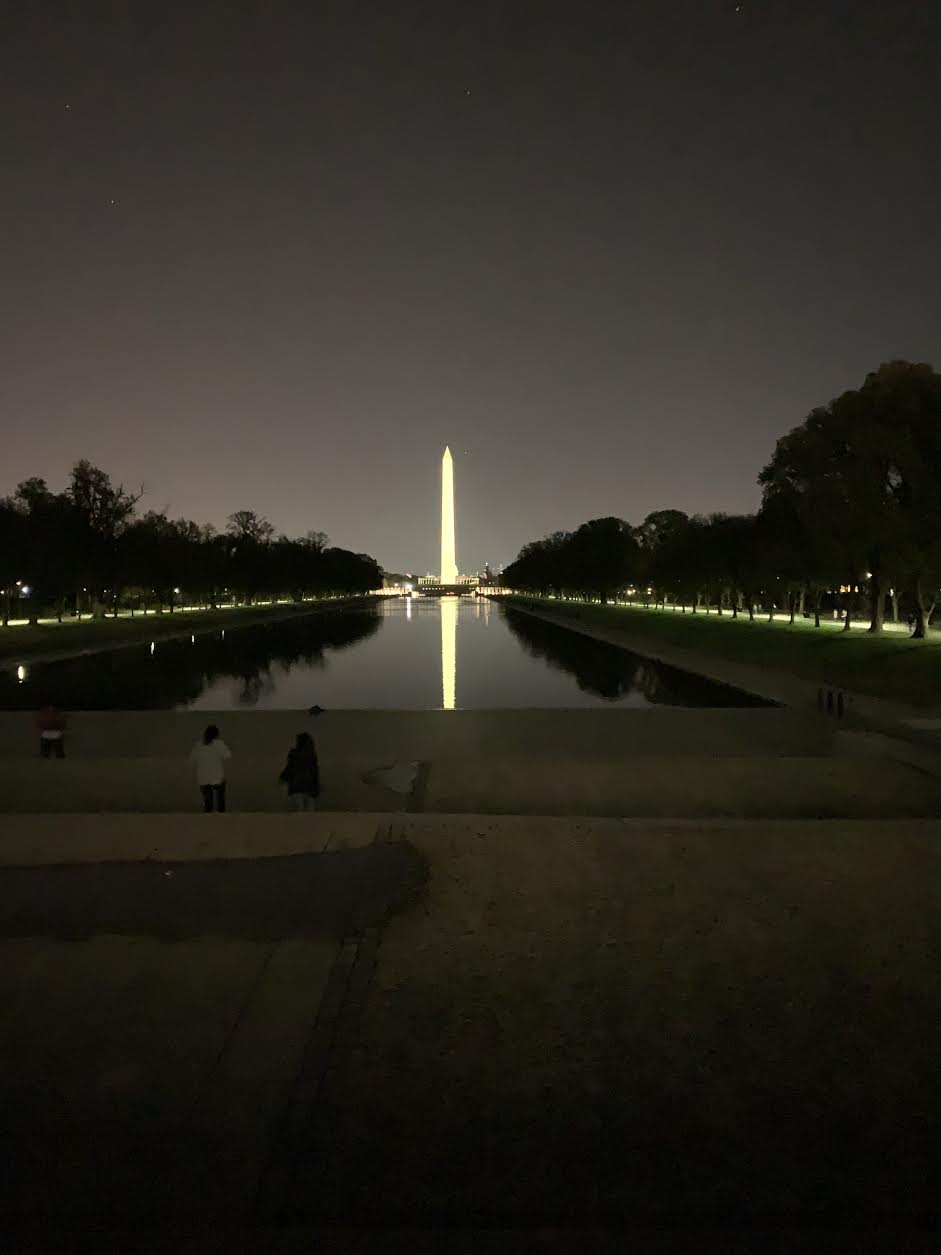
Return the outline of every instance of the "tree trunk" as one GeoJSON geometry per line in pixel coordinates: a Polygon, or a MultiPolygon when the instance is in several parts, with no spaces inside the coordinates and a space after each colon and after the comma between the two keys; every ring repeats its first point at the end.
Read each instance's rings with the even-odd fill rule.
{"type": "Polygon", "coordinates": [[[899,622],[899,605],[898,594],[896,590],[892,589],[889,593],[891,609],[891,620],[896,626],[899,622]]]}
{"type": "Polygon", "coordinates": [[[876,577],[874,573],[871,583],[870,604],[870,625],[868,630],[870,634],[877,634],[883,631],[884,621],[885,601],[881,578],[876,577]]]}
{"type": "Polygon", "coordinates": [[[799,594],[798,613],[803,619],[805,612],[805,604],[806,588],[802,584],[799,594]]]}
{"type": "Polygon", "coordinates": [[[930,603],[926,602],[920,579],[916,580],[915,587],[916,611],[916,619],[912,639],[923,639],[927,638],[931,617],[935,607],[935,602],[933,598],[930,603]]]}

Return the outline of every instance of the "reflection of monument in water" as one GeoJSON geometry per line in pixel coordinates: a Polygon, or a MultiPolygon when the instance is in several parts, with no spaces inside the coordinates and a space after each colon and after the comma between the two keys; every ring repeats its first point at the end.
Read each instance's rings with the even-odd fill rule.
{"type": "Polygon", "coordinates": [[[442,707],[446,710],[454,710],[456,706],[456,668],[458,599],[454,597],[443,597],[440,602],[442,690],[442,707]]]}

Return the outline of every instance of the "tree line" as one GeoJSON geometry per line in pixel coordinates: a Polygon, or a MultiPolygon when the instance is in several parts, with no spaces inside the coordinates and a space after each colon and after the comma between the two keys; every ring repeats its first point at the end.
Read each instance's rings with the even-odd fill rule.
{"type": "Polygon", "coordinates": [[[3,626],[13,617],[28,617],[33,624],[45,613],[59,618],[89,612],[101,617],[124,610],[173,610],[181,604],[252,604],[255,600],[288,595],[297,601],[313,596],[363,593],[382,586],[381,569],[372,557],[329,546],[327,536],[314,530],[297,539],[277,534],[269,521],[249,509],[232,513],[223,532],[187,519],[171,519],[165,511],[138,511],[142,492],[132,492],[84,459],[76,464],[63,491],[53,492],[42,477],[22,481],[12,495],[0,500],[0,589],[3,626]]]}
{"type": "Polygon", "coordinates": [[[839,613],[845,630],[864,611],[872,633],[881,632],[887,615],[911,622],[914,637],[925,637],[941,590],[941,376],[928,365],[893,360],[868,375],[861,386],[812,411],[802,424],[778,440],[772,457],[758,477],[763,499],[756,514],[691,516],[677,509],[655,510],[637,527],[613,516],[591,520],[572,532],[559,532],[526,545],[502,575],[504,587],[546,595],[596,597],[604,601],[639,594],[647,604],[679,606],[683,611],[746,614],[786,612],[790,618],[812,615],[818,628],[822,611],[839,613]]]}

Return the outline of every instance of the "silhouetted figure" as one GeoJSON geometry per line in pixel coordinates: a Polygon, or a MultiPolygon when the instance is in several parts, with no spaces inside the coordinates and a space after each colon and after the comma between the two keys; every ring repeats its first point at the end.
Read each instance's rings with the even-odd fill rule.
{"type": "Polygon", "coordinates": [[[53,754],[60,759],[65,758],[65,734],[67,722],[65,714],[57,709],[52,703],[45,703],[37,713],[36,722],[40,740],[40,752],[43,758],[51,758],[53,754]]]}
{"type": "Polygon", "coordinates": [[[195,767],[197,780],[202,795],[204,811],[210,814],[214,809],[220,813],[225,813],[226,806],[225,762],[231,758],[231,751],[222,739],[217,725],[210,725],[205,729],[202,739],[193,747],[190,758],[195,767]]]}
{"type": "Polygon", "coordinates": [[[302,732],[297,734],[295,747],[289,751],[286,764],[279,778],[282,783],[287,785],[289,804],[294,811],[308,811],[316,809],[316,801],[320,791],[319,766],[315,745],[309,733],[302,732]]]}

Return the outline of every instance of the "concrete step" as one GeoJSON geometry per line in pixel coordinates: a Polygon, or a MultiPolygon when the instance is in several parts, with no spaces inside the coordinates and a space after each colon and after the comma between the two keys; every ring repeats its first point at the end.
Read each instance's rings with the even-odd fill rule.
{"type": "Polygon", "coordinates": [[[22,813],[5,815],[0,828],[0,866],[9,867],[121,861],[152,861],[157,862],[256,859],[365,848],[397,837],[399,820],[380,813],[323,812],[282,814],[230,813],[224,816],[209,816],[189,810],[183,813],[118,813],[52,814],[22,813]]]}
{"type": "Polygon", "coordinates": [[[617,762],[530,761],[519,759],[485,759],[471,763],[438,759],[433,765],[425,788],[422,810],[441,813],[528,814],[636,817],[823,818],[933,817],[941,814],[941,781],[903,764],[882,759],[878,764],[864,758],[730,757],[669,757],[648,755],[617,762]]]}
{"type": "MultiPolygon", "coordinates": [[[[187,757],[102,757],[85,759],[72,755],[63,760],[0,760],[0,813],[189,812],[201,809],[201,797],[187,757]]],[[[363,779],[385,764],[372,759],[352,759],[337,762],[321,761],[323,789],[320,801],[323,808],[335,811],[394,812],[406,808],[408,796],[363,779]]],[[[289,810],[285,788],[278,779],[284,760],[280,753],[267,758],[234,758],[228,773],[227,802],[229,810],[247,812],[281,812],[289,810]]]]}
{"type": "MultiPolygon", "coordinates": [[[[299,730],[314,733],[321,754],[335,759],[375,757],[377,761],[432,760],[440,754],[451,756],[479,754],[571,758],[585,761],[651,754],[732,756],[765,755],[826,755],[832,752],[836,724],[815,713],[777,708],[708,709],[680,708],[631,709],[627,708],[425,711],[337,710],[312,721],[304,711],[147,711],[78,713],[69,718],[68,752],[82,758],[145,757],[184,758],[209,722],[217,723],[236,758],[283,758],[299,730]]],[[[0,713],[0,758],[29,759],[38,753],[33,718],[29,713],[0,713]]]]}
{"type": "MultiPolygon", "coordinates": [[[[929,817],[941,814],[941,781],[902,763],[868,758],[653,756],[584,762],[565,758],[497,757],[482,753],[472,757],[438,757],[419,773],[417,787],[410,797],[367,781],[381,764],[372,759],[323,760],[321,805],[326,811],[394,812],[412,809],[443,813],[732,818],[929,817]]],[[[0,810],[13,813],[193,812],[202,804],[186,761],[157,758],[70,760],[0,762],[0,810]]],[[[288,809],[284,791],[277,781],[279,761],[234,760],[227,793],[232,812],[276,812],[288,809]]]]}

